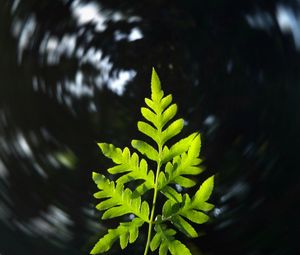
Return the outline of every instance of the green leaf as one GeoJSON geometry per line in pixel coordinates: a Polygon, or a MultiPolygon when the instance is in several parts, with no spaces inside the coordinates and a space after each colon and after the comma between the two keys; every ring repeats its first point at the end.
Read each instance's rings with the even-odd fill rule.
{"type": "Polygon", "coordinates": [[[161,85],[160,80],[154,68],[152,69],[151,86],[151,97],[154,102],[156,102],[160,101],[163,96],[163,91],[161,89],[161,85]]]}
{"type": "Polygon", "coordinates": [[[138,229],[142,226],[144,222],[140,219],[136,218],[130,222],[120,223],[120,225],[115,229],[109,229],[107,234],[102,237],[95,245],[90,253],[91,254],[96,254],[105,252],[109,250],[116,241],[120,238],[120,245],[123,250],[128,245],[128,241],[130,243],[136,242],[135,241],[138,235],[138,229]]]}
{"type": "Polygon", "coordinates": [[[174,229],[167,228],[166,225],[160,223],[156,223],[155,228],[156,233],[154,236],[151,241],[150,246],[151,251],[155,251],[159,246],[159,255],[167,255],[169,250],[172,255],[192,255],[188,248],[183,244],[179,241],[175,239],[174,234],[175,236],[176,232],[174,229]]]}
{"type": "Polygon", "coordinates": [[[146,157],[154,161],[156,161],[158,157],[158,152],[152,146],[147,143],[143,141],[137,140],[132,140],[131,144],[133,148],[134,148],[139,151],[142,155],[146,155],[146,157]]]}
{"type": "Polygon", "coordinates": [[[176,214],[179,208],[180,207],[175,208],[174,204],[175,205],[179,205],[179,203],[173,203],[172,200],[168,200],[164,203],[162,211],[163,215],[163,219],[166,218],[167,218],[171,216],[176,214]]]}
{"type": "Polygon", "coordinates": [[[141,107],[142,121],[138,121],[137,127],[140,132],[151,139],[132,140],[131,145],[137,152],[132,153],[129,148],[120,149],[111,144],[103,143],[98,144],[103,154],[112,160],[114,165],[107,170],[112,175],[116,175],[113,182],[101,174],[93,173],[93,179],[99,190],[93,195],[100,201],[96,208],[103,212],[102,219],[108,219],[129,214],[133,216],[132,221],[120,223],[117,228],[108,230],[108,233],[99,240],[91,252],[93,254],[107,252],[118,239],[122,249],[126,248],[128,243],[132,243],[138,238],[139,228],[145,222],[149,224],[147,242],[145,251],[146,255],[149,248],[153,251],[158,250],[159,255],[165,255],[169,254],[176,255],[191,255],[189,249],[175,237],[177,231],[167,227],[166,222],[193,239],[198,235],[192,224],[202,224],[209,220],[208,213],[214,206],[207,201],[212,193],[214,182],[213,177],[209,178],[201,185],[192,198],[178,187],[187,188],[195,186],[196,182],[194,176],[199,174],[204,170],[200,165],[201,161],[200,156],[201,143],[200,134],[196,132],[170,145],[170,140],[180,133],[184,125],[183,118],[175,119],[178,108],[176,104],[172,102],[172,95],[165,96],[158,76],[153,68],[151,79],[151,98],[145,98],[145,106],[141,107]],[[165,202],[162,208],[162,215],[155,215],[155,207],[158,191],[164,195],[165,202]],[[150,210],[148,202],[144,200],[143,194],[153,189],[153,196],[152,207],[150,210]],[[156,233],[151,236],[152,224],[154,224],[156,233]],[[155,175],[153,170],[149,169],[149,166],[156,168],[155,175]]]}
{"type": "Polygon", "coordinates": [[[172,224],[174,224],[177,228],[179,230],[189,237],[192,238],[194,238],[198,236],[198,235],[195,229],[186,221],[180,216],[178,215],[174,215],[171,219],[172,224]]]}
{"type": "Polygon", "coordinates": [[[154,112],[149,109],[145,107],[142,107],[141,110],[141,112],[143,116],[146,120],[150,122],[157,128],[159,128],[161,124],[160,123],[158,119],[158,117],[154,112]]]}
{"type": "MultiPolygon", "coordinates": [[[[151,81],[151,99],[146,98],[145,101],[146,105],[150,108],[144,107],[141,108],[141,112],[143,116],[151,125],[143,121],[138,121],[138,130],[156,142],[158,148],[162,148],[163,145],[170,139],[176,135],[180,133],[183,127],[184,123],[183,119],[179,119],[173,122],[171,121],[177,113],[177,105],[175,104],[170,105],[172,101],[172,96],[170,95],[164,97],[164,93],[161,89],[160,81],[154,69],[153,69],[151,81]],[[168,122],[172,122],[170,124],[167,128],[163,129],[168,122]]],[[[150,159],[152,160],[155,158],[151,154],[150,159]]],[[[146,150],[143,150],[143,154],[146,154],[146,150]]],[[[155,159],[158,160],[158,155],[155,159]]],[[[160,156],[160,162],[162,159],[160,156]]]]}
{"type": "Polygon", "coordinates": [[[123,250],[124,249],[127,247],[129,239],[129,233],[127,232],[125,233],[120,235],[120,246],[123,250]]]}
{"type": "Polygon", "coordinates": [[[211,176],[211,177],[204,181],[196,193],[194,197],[194,203],[200,203],[206,201],[207,201],[211,194],[213,189],[214,183],[214,176],[211,176]]]}
{"type": "Polygon", "coordinates": [[[171,195],[166,193],[167,189],[164,188],[169,184],[175,183],[187,188],[194,186],[196,183],[195,181],[183,175],[196,175],[200,174],[203,170],[199,165],[201,161],[199,157],[200,151],[201,146],[200,135],[195,133],[190,136],[186,138],[182,141],[180,141],[178,145],[181,146],[181,149],[173,149],[172,148],[173,152],[165,150],[166,159],[170,153],[175,153],[174,151],[181,151],[187,147],[183,146],[183,141],[188,141],[190,142],[186,152],[184,152],[179,156],[175,156],[172,161],[167,163],[165,167],[166,179],[163,183],[163,185],[159,186],[159,190],[167,197],[171,195]]]}
{"type": "Polygon", "coordinates": [[[162,139],[162,144],[163,144],[170,139],[180,133],[184,125],[184,120],[182,119],[178,119],[172,123],[162,132],[162,136],[161,141],[162,139]]]}
{"type": "MultiPolygon", "coordinates": [[[[131,181],[140,180],[144,180],[143,187],[144,189],[140,192],[145,192],[154,187],[154,174],[152,170],[148,171],[148,164],[144,159],[140,160],[138,155],[135,153],[131,154],[127,146],[123,151],[111,144],[101,143],[99,145],[104,155],[109,158],[114,162],[115,162],[116,166],[108,169],[107,171],[112,174],[116,174],[120,173],[125,174],[118,178],[116,182],[120,184],[124,184],[131,181]]],[[[146,150],[148,151],[144,153],[151,157],[154,156],[155,152],[154,148],[151,149],[147,144],[141,141],[134,140],[133,143],[136,147],[139,147],[141,151],[146,150]]]]}
{"type": "Polygon", "coordinates": [[[161,113],[169,106],[172,101],[172,95],[169,95],[163,98],[162,99],[160,103],[161,104],[158,104],[160,112],[159,110],[159,113],[161,113]]]}
{"type": "Polygon", "coordinates": [[[103,154],[107,157],[112,159],[114,163],[119,164],[122,162],[123,155],[122,154],[122,150],[118,148],[117,149],[114,145],[105,143],[98,143],[98,145],[102,151],[103,154]]]}
{"type": "Polygon", "coordinates": [[[161,236],[159,234],[155,234],[150,243],[150,247],[151,251],[154,251],[160,246],[161,242],[161,236]]]}
{"type": "Polygon", "coordinates": [[[161,119],[161,125],[159,126],[164,127],[167,122],[168,122],[176,115],[177,111],[177,105],[175,104],[173,104],[167,108],[163,113],[161,119]]]}
{"type": "Polygon", "coordinates": [[[156,142],[159,141],[159,134],[156,129],[149,124],[145,122],[141,121],[139,121],[138,124],[138,130],[146,135],[152,139],[156,142]]]}
{"type": "Polygon", "coordinates": [[[182,176],[178,176],[174,178],[174,182],[175,182],[181,186],[187,188],[193,187],[196,183],[195,181],[185,177],[182,176]]]}
{"type": "Polygon", "coordinates": [[[209,217],[205,214],[202,212],[194,210],[185,210],[187,211],[182,211],[181,214],[191,221],[198,224],[202,224],[208,221],[209,219],[209,217]]]}
{"type": "Polygon", "coordinates": [[[180,156],[182,153],[187,152],[187,151],[191,145],[192,141],[194,140],[197,135],[197,133],[194,133],[176,143],[169,149],[168,150],[167,146],[164,146],[163,153],[163,157],[162,162],[165,163],[169,161],[177,156],[180,156]]]}
{"type": "Polygon", "coordinates": [[[182,200],[182,195],[179,193],[173,188],[169,186],[164,186],[164,187],[161,191],[167,198],[175,202],[181,202],[182,200]]]}
{"type": "Polygon", "coordinates": [[[176,241],[173,241],[169,249],[170,249],[171,254],[174,255],[192,255],[189,249],[179,241],[178,240],[174,240],[176,241]]]}
{"type": "Polygon", "coordinates": [[[104,214],[102,215],[102,219],[114,218],[126,214],[132,213],[146,222],[149,222],[149,206],[145,200],[142,204],[140,196],[136,198],[132,196],[132,191],[128,188],[124,189],[123,185],[119,184],[115,185],[113,181],[108,180],[104,175],[93,173],[93,179],[97,186],[100,192],[95,193],[95,197],[100,199],[107,198],[106,200],[100,202],[96,207],[100,211],[106,210],[104,214]]]}
{"type": "Polygon", "coordinates": [[[145,98],[145,102],[148,107],[153,111],[155,112],[153,113],[157,113],[156,114],[160,112],[159,107],[159,105],[155,102],[148,98],[145,98]]]}
{"type": "Polygon", "coordinates": [[[205,180],[191,200],[188,194],[186,194],[183,196],[182,200],[178,202],[174,199],[167,200],[163,207],[163,213],[162,218],[166,220],[170,220],[178,229],[189,237],[197,237],[197,234],[194,228],[186,221],[180,216],[182,216],[193,222],[198,224],[202,224],[208,221],[209,217],[204,213],[212,209],[214,206],[206,202],[209,198],[211,194],[213,185],[213,181],[214,177],[213,176],[205,180]]]}

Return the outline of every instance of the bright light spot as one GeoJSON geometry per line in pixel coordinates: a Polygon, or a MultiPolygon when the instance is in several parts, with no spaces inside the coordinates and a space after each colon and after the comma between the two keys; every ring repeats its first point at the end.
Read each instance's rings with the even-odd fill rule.
{"type": "Polygon", "coordinates": [[[217,217],[221,214],[222,210],[219,208],[215,208],[213,211],[214,216],[217,217]]]}
{"type": "Polygon", "coordinates": [[[20,35],[16,35],[19,36],[18,45],[18,62],[20,63],[22,59],[22,56],[23,52],[29,45],[32,40],[31,40],[35,30],[36,26],[36,20],[34,16],[32,14],[27,20],[23,26],[23,28],[21,32],[20,30],[20,35]]]}
{"type": "Polygon", "coordinates": [[[213,115],[209,115],[204,121],[204,125],[210,126],[214,124],[216,121],[216,117],[213,115]]]}
{"type": "Polygon", "coordinates": [[[126,39],[127,38],[127,34],[123,33],[122,33],[119,31],[115,31],[114,36],[116,41],[120,41],[126,39]]]}
{"type": "Polygon", "coordinates": [[[95,29],[100,32],[100,31],[104,31],[106,28],[105,21],[106,23],[107,18],[101,11],[100,6],[99,6],[94,3],[79,3],[79,1],[76,1],[72,4],[71,9],[75,18],[76,18],[79,25],[83,25],[85,24],[92,23],[96,25],[95,29]]]}
{"type": "Polygon", "coordinates": [[[25,154],[27,156],[31,156],[32,154],[32,152],[28,143],[24,136],[21,134],[20,133],[17,137],[17,141],[20,149],[21,149],[21,152],[25,154]]]}
{"type": "Polygon", "coordinates": [[[119,95],[122,95],[125,89],[126,84],[135,77],[136,73],[136,72],[132,70],[130,71],[124,71],[122,70],[118,72],[118,76],[114,78],[110,78],[108,81],[108,85],[110,89],[119,95]]]}
{"type": "Polygon", "coordinates": [[[290,9],[285,7],[281,7],[283,6],[279,7],[278,6],[277,13],[277,17],[280,28],[285,32],[291,32],[293,27],[295,24],[295,19],[294,15],[290,9]]]}
{"type": "Polygon", "coordinates": [[[138,16],[131,16],[133,17],[129,17],[128,21],[129,23],[138,22],[142,21],[142,18],[138,16]]]}
{"type": "Polygon", "coordinates": [[[115,30],[114,36],[116,41],[119,41],[127,39],[129,41],[133,41],[138,40],[143,38],[143,35],[140,29],[138,28],[133,28],[130,32],[129,34],[123,33],[117,30],[116,32],[115,30]]]}
{"type": "Polygon", "coordinates": [[[178,192],[182,192],[183,189],[181,185],[177,184],[175,184],[176,189],[178,192]]]}
{"type": "Polygon", "coordinates": [[[276,14],[279,26],[283,32],[292,34],[295,44],[296,47],[299,51],[300,47],[300,16],[296,13],[291,8],[283,6],[278,6],[276,14]]]}
{"type": "Polygon", "coordinates": [[[92,97],[94,93],[94,89],[84,84],[83,75],[81,71],[78,71],[76,74],[75,81],[66,81],[66,90],[71,94],[76,97],[79,98],[84,96],[91,97],[92,97]]]}
{"type": "Polygon", "coordinates": [[[128,41],[133,41],[138,40],[143,38],[143,35],[140,29],[138,28],[133,28],[130,33],[128,37],[128,41]]]}
{"type": "Polygon", "coordinates": [[[51,37],[49,33],[46,33],[40,45],[39,52],[40,50],[41,56],[47,56],[46,60],[48,65],[57,65],[60,61],[61,56],[66,56],[71,57],[74,52],[76,45],[76,37],[75,35],[65,34],[60,41],[58,37],[52,36],[51,37]]]}

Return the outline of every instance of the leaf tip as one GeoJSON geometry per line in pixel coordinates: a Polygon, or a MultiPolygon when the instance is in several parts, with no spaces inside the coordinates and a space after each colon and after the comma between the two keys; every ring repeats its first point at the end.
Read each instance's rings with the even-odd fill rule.
{"type": "Polygon", "coordinates": [[[151,82],[152,87],[153,85],[153,89],[158,90],[160,90],[160,80],[158,75],[154,67],[152,69],[151,82]]]}
{"type": "Polygon", "coordinates": [[[214,186],[215,176],[216,175],[213,175],[207,179],[206,182],[207,182],[212,186],[214,186]]]}
{"type": "Polygon", "coordinates": [[[107,144],[105,143],[97,143],[97,144],[101,150],[103,152],[104,152],[107,146],[107,144]]]}
{"type": "Polygon", "coordinates": [[[211,184],[213,188],[215,184],[215,175],[212,175],[212,176],[208,178],[208,179],[211,184]]]}
{"type": "Polygon", "coordinates": [[[97,243],[90,252],[91,255],[98,254],[99,252],[99,248],[98,250],[97,243]]]}
{"type": "Polygon", "coordinates": [[[94,180],[98,178],[99,174],[95,172],[92,172],[92,179],[94,180]]]}
{"type": "Polygon", "coordinates": [[[151,84],[151,88],[152,96],[151,96],[153,100],[160,100],[163,96],[163,94],[161,90],[161,83],[158,75],[155,69],[153,68],[152,67],[151,84]]]}

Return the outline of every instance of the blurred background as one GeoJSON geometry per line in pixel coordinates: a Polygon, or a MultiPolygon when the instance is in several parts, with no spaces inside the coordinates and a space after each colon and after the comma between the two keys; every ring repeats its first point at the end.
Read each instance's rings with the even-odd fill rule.
{"type": "MultiPolygon", "coordinates": [[[[216,184],[211,201],[217,206],[210,214],[210,222],[197,228],[202,237],[190,241],[179,235],[179,239],[186,243],[194,255],[240,254],[245,255],[289,255],[300,254],[299,244],[300,228],[299,216],[300,176],[299,172],[300,132],[300,0],[243,1],[223,0],[196,1],[162,0],[102,0],[98,1],[70,0],[0,0],[0,255],[68,255],[87,254],[95,243],[116,221],[100,221],[100,213],[93,208],[97,202],[91,195],[97,190],[91,179],[91,171],[104,172],[111,164],[102,157],[95,142],[110,142],[122,147],[130,145],[130,141],[138,136],[136,121],[141,118],[139,110],[145,97],[150,95],[150,82],[151,66],[155,67],[160,76],[166,93],[172,93],[179,106],[179,113],[187,122],[182,136],[198,130],[202,133],[202,156],[207,171],[199,177],[199,182],[216,173],[216,184]]],[[[138,241],[122,252],[117,243],[108,254],[142,254],[147,231],[143,228],[138,241]]]]}

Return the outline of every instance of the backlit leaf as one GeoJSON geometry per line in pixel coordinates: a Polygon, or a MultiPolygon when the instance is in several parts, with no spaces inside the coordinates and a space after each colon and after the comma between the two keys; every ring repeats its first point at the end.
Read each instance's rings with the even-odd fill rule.
{"type": "Polygon", "coordinates": [[[93,179],[97,186],[98,190],[93,196],[100,200],[96,207],[102,214],[103,220],[122,216],[128,220],[119,224],[115,229],[110,229],[96,244],[90,254],[103,253],[109,251],[113,244],[118,240],[121,248],[125,249],[129,243],[135,242],[139,234],[139,228],[145,223],[149,224],[149,228],[154,225],[155,233],[148,236],[147,247],[152,251],[157,251],[159,255],[191,255],[190,250],[182,243],[176,239],[176,231],[168,226],[173,226],[190,238],[194,238],[198,235],[193,225],[206,223],[209,219],[207,212],[215,207],[207,201],[211,195],[215,179],[211,177],[202,183],[191,199],[185,190],[196,185],[196,180],[194,176],[199,174],[204,170],[200,165],[201,135],[196,132],[170,145],[174,137],[179,135],[184,126],[183,118],[175,119],[178,108],[176,104],[172,102],[172,95],[164,96],[160,80],[155,70],[153,68],[151,79],[151,98],[145,98],[145,104],[141,109],[143,120],[137,123],[138,129],[146,139],[132,140],[131,145],[136,151],[132,153],[130,148],[121,149],[111,144],[105,143],[98,144],[103,154],[115,164],[107,169],[111,180],[101,174],[93,173],[93,179]],[[145,199],[148,195],[142,196],[151,190],[154,194],[152,204],[158,206],[156,199],[157,192],[163,194],[164,201],[161,215],[155,215],[154,206],[150,208],[148,203],[145,199]]]}
{"type": "Polygon", "coordinates": [[[102,237],[95,245],[90,253],[90,254],[94,254],[103,253],[109,250],[114,243],[115,242],[120,238],[120,245],[123,250],[127,245],[129,240],[130,243],[132,243],[135,241],[138,234],[138,229],[142,226],[144,222],[140,219],[136,218],[131,221],[132,222],[120,223],[120,225],[115,229],[109,229],[107,234],[102,237]]]}
{"type": "Polygon", "coordinates": [[[155,225],[155,229],[156,233],[153,238],[150,245],[151,250],[154,251],[159,247],[159,255],[167,255],[168,251],[173,255],[192,255],[189,249],[183,244],[179,241],[175,239],[174,235],[176,234],[176,231],[172,229],[168,229],[165,224],[158,223],[155,225]]]}
{"type": "MultiPolygon", "coordinates": [[[[107,198],[106,200],[102,201],[97,205],[97,209],[101,211],[106,210],[102,216],[103,219],[114,218],[126,214],[132,213],[147,222],[149,221],[149,206],[143,205],[145,202],[141,203],[141,198],[139,197],[135,198],[132,196],[132,192],[129,188],[125,189],[122,184],[115,185],[113,181],[108,180],[104,175],[96,174],[98,173],[93,173],[93,179],[101,193],[101,198],[107,198]]],[[[97,192],[95,196],[99,197],[99,192],[97,192]]]]}
{"type": "Polygon", "coordinates": [[[132,147],[139,151],[142,155],[146,155],[147,157],[148,158],[154,161],[156,161],[158,157],[158,152],[152,146],[147,143],[143,141],[137,140],[132,140],[132,144],[131,142],[132,147]]]}
{"type": "Polygon", "coordinates": [[[162,132],[162,136],[161,141],[162,139],[162,144],[163,144],[173,137],[180,133],[182,129],[184,124],[184,120],[182,119],[178,119],[172,123],[162,132]]]}

